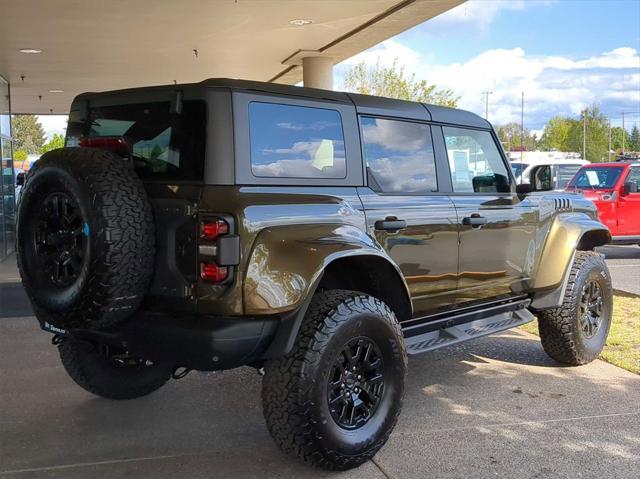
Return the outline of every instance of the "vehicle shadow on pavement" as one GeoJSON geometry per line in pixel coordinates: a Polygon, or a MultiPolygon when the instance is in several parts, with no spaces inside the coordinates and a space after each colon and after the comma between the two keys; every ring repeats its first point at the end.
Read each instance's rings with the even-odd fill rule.
{"type": "MultiPolygon", "coordinates": [[[[93,397],[74,384],[62,369],[56,351],[48,343],[49,337],[39,332],[32,317],[0,322],[0,347],[7,354],[11,341],[16,343],[9,352],[16,367],[2,366],[1,415],[2,444],[0,455],[1,471],[33,469],[32,477],[238,477],[384,477],[376,465],[370,462],[355,471],[336,475],[307,467],[284,455],[272,442],[261,415],[261,378],[251,367],[218,373],[192,373],[181,381],[172,381],[151,396],[131,401],[111,401],[93,397]]],[[[595,420],[569,421],[565,419],[638,411],[640,378],[600,361],[581,368],[557,368],[552,360],[545,358],[539,341],[515,330],[410,359],[404,409],[399,426],[374,461],[394,477],[424,477],[424,471],[440,471],[440,477],[464,477],[515,476],[527,464],[526,477],[543,474],[546,467],[561,476],[572,471],[564,469],[566,455],[588,462],[581,467],[611,467],[603,476],[632,470],[629,460],[636,463],[640,435],[637,416],[612,417],[604,426],[595,420]],[[615,428],[604,436],[597,431],[615,428]],[[427,452],[447,450],[447,455],[427,452]],[[551,439],[555,448],[547,451],[551,439]]]]}

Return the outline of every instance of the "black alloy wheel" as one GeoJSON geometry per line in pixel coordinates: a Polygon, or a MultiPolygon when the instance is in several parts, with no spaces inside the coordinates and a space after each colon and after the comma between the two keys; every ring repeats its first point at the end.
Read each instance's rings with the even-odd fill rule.
{"type": "Polygon", "coordinates": [[[44,273],[54,287],[64,288],[70,286],[78,279],[85,259],[88,230],[77,201],[65,192],[57,191],[48,195],[43,201],[39,210],[37,227],[33,230],[36,255],[44,273]]]}
{"type": "Polygon", "coordinates": [[[583,286],[579,307],[579,318],[580,328],[585,337],[589,339],[594,337],[598,332],[602,322],[604,307],[604,300],[602,291],[597,281],[591,280],[583,286]]]}
{"type": "Polygon", "coordinates": [[[336,359],[330,373],[328,384],[328,402],[332,418],[341,427],[348,430],[360,428],[370,419],[377,409],[384,391],[384,366],[381,353],[377,345],[368,338],[364,337],[359,337],[351,340],[346,344],[336,359]]]}

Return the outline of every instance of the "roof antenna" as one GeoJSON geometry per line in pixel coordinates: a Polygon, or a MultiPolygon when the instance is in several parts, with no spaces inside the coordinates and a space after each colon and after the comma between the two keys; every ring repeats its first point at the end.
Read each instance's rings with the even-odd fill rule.
{"type": "Polygon", "coordinates": [[[198,58],[199,53],[198,50],[199,49],[193,49],[193,52],[196,58],[198,58]]]}
{"type": "Polygon", "coordinates": [[[42,95],[38,95],[39,102],[40,101],[42,100],[42,95]]]}
{"type": "Polygon", "coordinates": [[[24,82],[26,77],[23,72],[20,77],[22,82],[24,82]]]}

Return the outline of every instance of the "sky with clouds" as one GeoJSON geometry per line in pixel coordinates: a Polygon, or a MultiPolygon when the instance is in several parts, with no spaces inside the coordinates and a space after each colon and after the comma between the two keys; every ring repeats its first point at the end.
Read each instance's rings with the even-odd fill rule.
{"type": "MultiPolygon", "coordinates": [[[[346,70],[362,60],[373,66],[378,61],[389,66],[397,58],[407,71],[442,88],[451,88],[460,98],[459,107],[484,115],[485,105],[483,92],[492,91],[489,100],[489,120],[496,125],[520,120],[521,91],[525,93],[525,126],[535,131],[541,131],[548,119],[557,114],[575,115],[586,106],[597,102],[615,126],[621,124],[621,112],[626,111],[626,126],[640,125],[640,0],[470,0],[455,8],[335,66],[335,87],[340,90],[346,70]]],[[[41,115],[40,120],[48,136],[64,132],[66,117],[41,115]]]]}
{"type": "Polygon", "coordinates": [[[460,98],[459,107],[485,115],[485,91],[493,92],[489,98],[489,119],[496,125],[520,120],[522,91],[525,95],[525,127],[540,131],[548,119],[557,114],[576,115],[587,105],[598,103],[614,125],[621,123],[621,111],[627,111],[626,127],[640,122],[640,0],[471,0],[456,8],[380,44],[336,66],[336,87],[340,88],[347,68],[362,61],[374,66],[377,61],[389,66],[396,58],[406,71],[441,88],[451,88],[460,98]]]}

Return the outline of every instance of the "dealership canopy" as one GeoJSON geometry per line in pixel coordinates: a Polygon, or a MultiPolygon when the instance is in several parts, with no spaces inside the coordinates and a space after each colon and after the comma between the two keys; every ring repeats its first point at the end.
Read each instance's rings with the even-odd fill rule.
{"type": "Polygon", "coordinates": [[[137,86],[195,82],[214,77],[227,77],[294,84],[304,79],[308,86],[331,88],[333,65],[403,31],[438,15],[459,4],[464,0],[185,0],[177,1],[146,0],[0,0],[0,73],[11,85],[11,105],[13,113],[66,113],[73,97],[80,92],[109,90],[137,86]]]}

